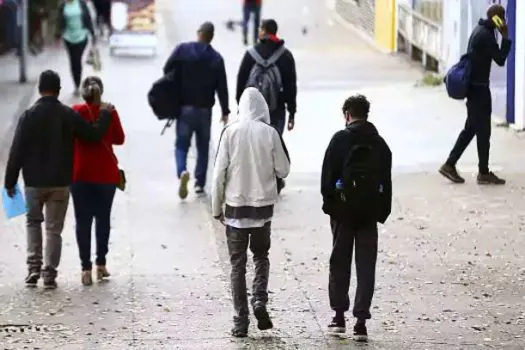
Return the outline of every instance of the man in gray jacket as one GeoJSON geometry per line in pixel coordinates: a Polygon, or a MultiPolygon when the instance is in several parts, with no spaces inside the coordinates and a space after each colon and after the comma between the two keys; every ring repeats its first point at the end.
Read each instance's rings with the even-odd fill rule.
{"type": "Polygon", "coordinates": [[[278,198],[276,178],[286,178],[290,170],[290,159],[285,145],[278,131],[270,125],[270,116],[267,104],[259,91],[254,88],[247,88],[240,99],[239,108],[239,120],[226,127],[223,131],[219,143],[212,184],[212,208],[213,216],[225,224],[228,248],[232,267],[231,276],[231,283],[235,313],[232,335],[236,337],[247,337],[249,322],[249,311],[246,288],[246,267],[248,246],[252,252],[255,268],[251,303],[260,331],[274,328],[267,310],[269,267],[270,231],[274,205],[278,198]]]}

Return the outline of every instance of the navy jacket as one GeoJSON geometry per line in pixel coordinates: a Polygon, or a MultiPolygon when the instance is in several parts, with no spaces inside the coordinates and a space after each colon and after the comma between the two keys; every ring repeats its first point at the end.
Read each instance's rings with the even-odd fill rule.
{"type": "Polygon", "coordinates": [[[501,42],[501,46],[498,45],[495,34],[495,26],[492,21],[484,19],[480,19],[478,25],[473,31],[469,40],[468,49],[468,53],[470,51],[472,66],[471,80],[473,84],[489,84],[492,61],[496,62],[500,66],[504,65],[511,48],[511,40],[503,38],[501,42]]]}
{"type": "Polygon", "coordinates": [[[187,42],[177,46],[167,61],[164,67],[164,75],[174,70],[179,70],[180,76],[181,95],[180,97],[182,105],[186,105],[205,108],[212,108],[215,103],[215,92],[217,92],[223,115],[228,115],[230,112],[228,105],[228,92],[226,72],[223,57],[209,44],[198,42],[187,42]]]}

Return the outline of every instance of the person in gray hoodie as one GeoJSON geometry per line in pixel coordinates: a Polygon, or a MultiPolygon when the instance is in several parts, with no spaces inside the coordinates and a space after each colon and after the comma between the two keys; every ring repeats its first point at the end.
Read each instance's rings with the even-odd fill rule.
{"type": "Polygon", "coordinates": [[[249,322],[249,311],[245,279],[248,247],[252,250],[255,269],[251,303],[260,331],[274,328],[267,310],[269,267],[270,231],[274,205],[278,199],[277,178],[286,178],[290,170],[290,161],[287,149],[279,133],[270,123],[270,116],[267,104],[261,93],[255,88],[246,88],[240,99],[238,120],[224,128],[219,142],[212,183],[212,210],[214,218],[225,224],[227,241],[231,264],[231,283],[235,313],[232,335],[236,337],[247,337],[249,322]]]}

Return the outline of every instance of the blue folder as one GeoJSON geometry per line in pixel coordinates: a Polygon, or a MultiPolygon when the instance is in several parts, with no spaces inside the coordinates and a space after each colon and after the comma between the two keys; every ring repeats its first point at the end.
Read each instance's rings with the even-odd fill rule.
{"type": "Polygon", "coordinates": [[[26,214],[27,210],[26,203],[23,195],[18,185],[14,188],[16,189],[16,193],[14,197],[10,198],[7,193],[6,189],[2,189],[2,202],[5,214],[9,220],[10,219],[26,214]]]}

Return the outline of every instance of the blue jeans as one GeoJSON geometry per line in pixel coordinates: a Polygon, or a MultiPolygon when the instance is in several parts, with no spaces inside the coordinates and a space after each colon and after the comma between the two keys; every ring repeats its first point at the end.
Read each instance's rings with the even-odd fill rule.
{"type": "Polygon", "coordinates": [[[176,129],[175,154],[177,169],[177,174],[179,178],[183,172],[187,170],[187,155],[191,144],[191,140],[194,132],[196,135],[197,159],[195,171],[196,185],[204,187],[206,183],[206,178],[208,165],[210,136],[211,132],[211,115],[212,113],[210,108],[202,108],[190,106],[182,106],[180,115],[177,120],[176,129]]]}
{"type": "Polygon", "coordinates": [[[102,266],[106,266],[106,256],[108,252],[108,248],[110,232],[110,220],[112,207],[117,185],[80,182],[76,182],[71,187],[71,192],[74,206],[76,222],[76,235],[82,270],[85,271],[91,270],[92,266],[91,257],[91,236],[93,220],[96,219],[96,264],[102,266]]]}
{"type": "Polygon", "coordinates": [[[243,39],[247,40],[249,20],[253,13],[254,33],[254,43],[256,43],[258,39],[258,33],[260,24],[261,6],[256,4],[245,4],[243,8],[243,39]]]}

